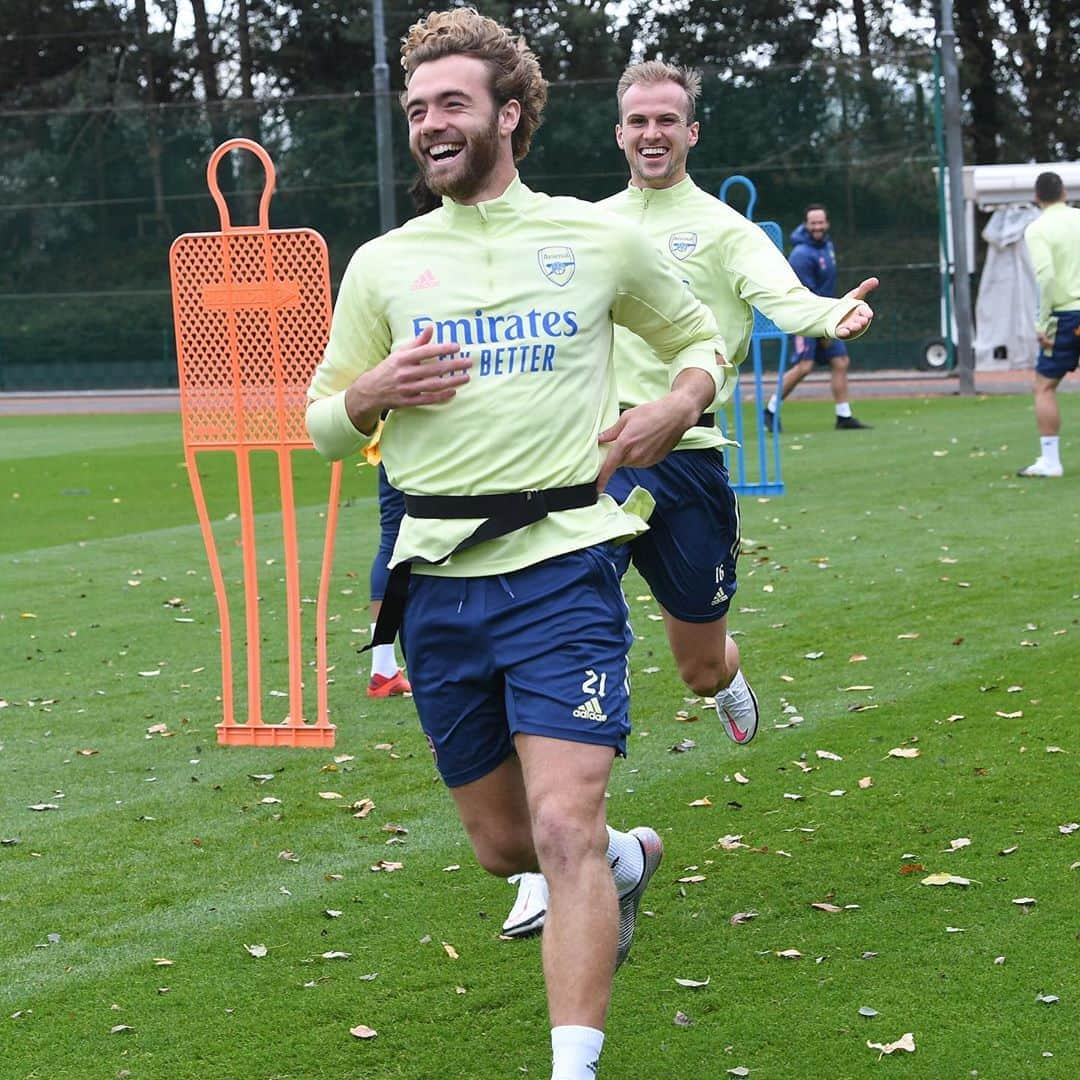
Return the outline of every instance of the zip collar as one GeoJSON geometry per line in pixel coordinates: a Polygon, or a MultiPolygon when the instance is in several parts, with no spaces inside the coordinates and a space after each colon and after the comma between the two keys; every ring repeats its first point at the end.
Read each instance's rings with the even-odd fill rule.
{"type": "Polygon", "coordinates": [[[532,191],[521,182],[519,174],[515,172],[514,177],[502,195],[496,198],[469,205],[456,202],[448,196],[444,196],[442,202],[448,226],[454,229],[496,226],[518,220],[527,207],[533,195],[532,191]]]}
{"type": "Polygon", "coordinates": [[[680,182],[670,187],[660,189],[636,187],[632,182],[626,186],[630,202],[644,210],[652,208],[669,208],[678,206],[688,201],[700,190],[689,175],[680,182]]]}

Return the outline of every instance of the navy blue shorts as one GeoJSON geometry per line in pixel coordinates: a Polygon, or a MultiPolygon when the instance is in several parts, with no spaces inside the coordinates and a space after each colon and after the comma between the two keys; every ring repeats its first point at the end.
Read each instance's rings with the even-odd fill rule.
{"type": "Polygon", "coordinates": [[[1052,350],[1048,352],[1040,350],[1036,365],[1036,371],[1047,378],[1058,379],[1077,369],[1080,364],[1080,311],[1053,311],[1057,324],[1052,350]]]}
{"type": "Polygon", "coordinates": [[[793,364],[811,359],[818,365],[828,365],[832,359],[847,355],[846,345],[842,340],[808,337],[800,335],[794,335],[792,339],[792,345],[794,357],[793,364]]]}
{"type": "Polygon", "coordinates": [[[635,484],[650,491],[656,503],[647,532],[615,550],[616,563],[622,575],[631,560],[648,584],[655,598],[673,617],[686,622],[712,622],[724,616],[737,589],[736,564],[740,539],[740,522],[737,498],[729,482],[722,452],[716,449],[675,451],[653,468],[618,468],[605,491],[621,503],[635,484]]]}
{"type": "Polygon", "coordinates": [[[370,570],[370,600],[380,601],[384,598],[389,574],[388,564],[392,555],[405,511],[404,494],[389,483],[384,466],[380,463],[378,467],[378,485],[380,528],[380,540],[378,549],[370,570]]]}
{"type": "Polygon", "coordinates": [[[519,733],[611,747],[623,756],[629,729],[629,652],[632,641],[627,609],[609,545],[603,544],[560,556],[513,573],[488,577],[448,578],[413,573],[401,633],[415,703],[440,774],[449,788],[484,777],[514,752],[512,738],[519,733]]]}

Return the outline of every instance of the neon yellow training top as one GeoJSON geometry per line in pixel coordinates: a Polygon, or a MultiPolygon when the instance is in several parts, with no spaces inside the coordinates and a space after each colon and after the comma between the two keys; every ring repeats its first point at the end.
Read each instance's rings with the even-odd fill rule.
{"type": "MultiPolygon", "coordinates": [[[[780,250],[759,227],[687,178],[667,189],[640,189],[632,185],[597,204],[642,228],[692,290],[714,313],[721,335],[729,347],[728,360],[739,365],[748,353],[753,323],[753,306],[765,313],[782,331],[816,337],[835,337],[837,326],[854,306],[854,301],[818,297],[802,285],[780,250]]],[[[659,396],[657,366],[649,344],[629,329],[616,328],[616,367],[621,407],[628,408],[659,396]]],[[[715,429],[692,427],[676,447],[680,450],[705,448],[731,443],[715,429]]]]}
{"type": "Polygon", "coordinates": [[[1031,256],[1039,289],[1039,309],[1036,330],[1053,338],[1055,332],[1051,312],[1080,310],[1080,209],[1058,202],[1045,207],[1041,215],[1026,228],[1025,237],[1031,256]]]}
{"type": "MultiPolygon", "coordinates": [[[[626,324],[651,345],[660,397],[670,388],[661,360],[675,371],[691,367],[707,371],[720,388],[715,353],[724,351],[711,313],[692,296],[644,233],[591,204],[571,198],[553,198],[530,191],[516,178],[500,198],[467,207],[445,198],[443,206],[361,246],[348,265],[338,296],[328,345],[309,389],[308,430],[318,451],[334,460],[352,453],[368,440],[348,419],[343,394],[355,379],[433,324],[437,341],[454,343],[473,362],[469,380],[449,403],[393,410],[381,434],[382,458],[392,485],[418,496],[497,494],[588,483],[597,477],[603,454],[596,437],[618,417],[618,398],[612,360],[613,323],[626,324]]],[[[598,542],[642,533],[652,503],[643,491],[625,510],[606,495],[594,506],[553,513],[533,525],[460,552],[441,565],[416,564],[416,572],[450,577],[506,573],[598,542]]],[[[415,519],[405,515],[391,565],[412,557],[440,560],[477,527],[479,520],[415,519]]]]}

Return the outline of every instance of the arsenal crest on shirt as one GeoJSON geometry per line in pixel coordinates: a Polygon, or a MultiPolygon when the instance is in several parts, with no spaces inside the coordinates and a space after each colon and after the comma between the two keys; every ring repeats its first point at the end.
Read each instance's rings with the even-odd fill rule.
{"type": "Polygon", "coordinates": [[[673,233],[669,238],[668,245],[670,251],[673,256],[681,261],[686,259],[696,250],[698,239],[697,234],[693,232],[673,233]]]}
{"type": "Polygon", "coordinates": [[[569,246],[546,246],[538,250],[538,259],[541,270],[546,278],[561,287],[569,283],[573,276],[576,268],[574,253],[569,246]]]}

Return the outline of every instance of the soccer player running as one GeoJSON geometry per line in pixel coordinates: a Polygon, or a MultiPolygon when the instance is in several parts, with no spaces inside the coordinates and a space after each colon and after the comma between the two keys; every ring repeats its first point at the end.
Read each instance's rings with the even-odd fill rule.
{"type": "Polygon", "coordinates": [[[600,494],[617,465],[658,462],[723,391],[729,369],[717,366],[717,325],[641,231],[584,202],[535,194],[520,182],[514,163],[524,157],[546,101],[546,86],[534,56],[502,26],[468,8],[432,14],[412,27],[402,47],[410,151],[443,206],[363,245],[352,258],[341,283],[327,349],[309,390],[308,428],[316,448],[334,460],[356,452],[388,409],[380,444],[390,482],[405,494],[406,506],[375,642],[390,638],[402,596],[402,568],[412,566],[401,632],[420,721],[481,866],[498,876],[542,868],[551,891],[542,958],[552,1030],[553,1080],[593,1080],[600,1052],[613,972],[628,953],[640,899],[663,854],[659,835],[644,826],[623,833],[605,826],[605,791],[614,756],[624,753],[628,728],[628,651],[632,640],[609,541],[645,530],[641,516],[600,494]],[[613,323],[625,323],[650,344],[657,364],[670,363],[671,391],[619,418],[611,347],[613,323]]]}
{"type": "MultiPolygon", "coordinates": [[[[734,363],[742,362],[748,351],[756,306],[786,332],[844,338],[856,336],[867,328],[873,313],[863,299],[879,282],[871,277],[842,299],[818,297],[800,283],[779,250],[759,227],[694,184],[687,172],[687,155],[700,137],[694,109],[700,90],[700,76],[692,70],[653,61],[627,67],[618,84],[619,122],[614,133],[630,167],[629,187],[599,205],[639,226],[715,316],[734,363]]],[[[758,729],[758,703],[740,668],[739,648],[727,631],[727,612],[736,588],[736,563],[740,541],[737,499],[730,486],[721,447],[728,442],[714,427],[712,416],[703,416],[662,462],[649,468],[620,467],[606,491],[620,500],[637,484],[650,492],[656,501],[648,532],[616,550],[624,572],[631,558],[661,606],[669,643],[682,679],[695,693],[714,697],[721,727],[735,743],[749,743],[758,729]]],[[[615,356],[621,408],[630,409],[663,393],[663,375],[650,344],[628,328],[616,327],[615,356]]],[[[511,936],[525,936],[544,925],[544,884],[533,875],[520,876],[517,899],[502,929],[511,936]]]]}

